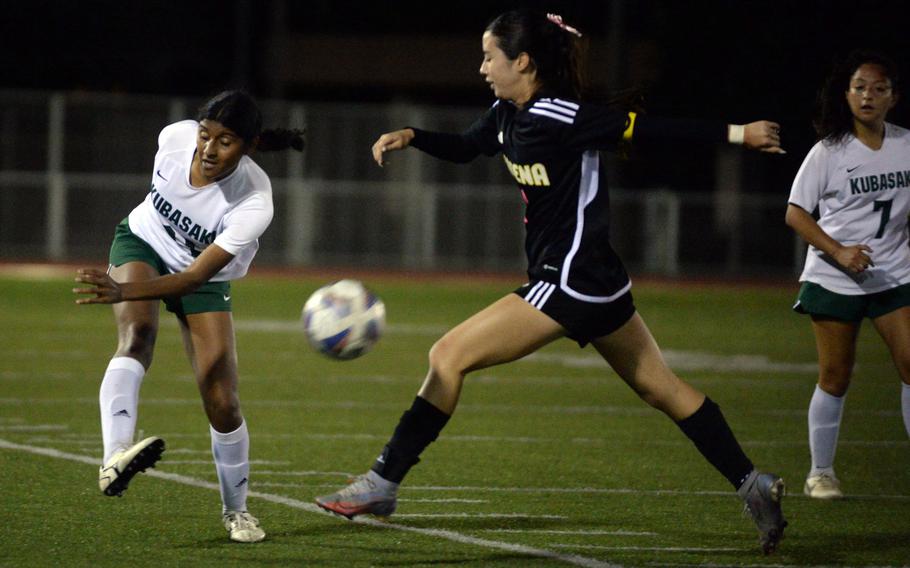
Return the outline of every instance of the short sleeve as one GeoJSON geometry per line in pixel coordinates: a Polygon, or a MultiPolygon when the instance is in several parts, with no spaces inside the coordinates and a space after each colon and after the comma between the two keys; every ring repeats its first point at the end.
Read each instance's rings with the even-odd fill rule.
{"type": "Polygon", "coordinates": [[[801,208],[810,213],[814,211],[820,200],[828,183],[828,171],[829,151],[821,141],[816,143],[807,155],[796,175],[792,185],[788,202],[801,208]]]}
{"type": "Polygon", "coordinates": [[[188,141],[194,141],[198,127],[198,123],[193,120],[186,120],[173,123],[162,129],[158,137],[158,142],[159,152],[185,148],[188,141]]]}
{"type": "Polygon", "coordinates": [[[227,252],[235,256],[246,247],[255,243],[268,227],[273,217],[273,204],[269,197],[270,193],[258,192],[248,196],[224,217],[224,229],[216,238],[214,243],[227,252]]]}

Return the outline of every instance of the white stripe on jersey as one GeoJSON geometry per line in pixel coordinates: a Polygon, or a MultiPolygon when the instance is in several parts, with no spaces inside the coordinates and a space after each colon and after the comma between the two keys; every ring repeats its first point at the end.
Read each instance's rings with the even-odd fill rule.
{"type": "Polygon", "coordinates": [[[552,112],[546,110],[540,109],[535,107],[530,108],[529,112],[535,114],[549,117],[568,124],[574,124],[574,119],[552,112]]]}
{"type": "Polygon", "coordinates": [[[543,102],[539,102],[534,104],[532,108],[539,109],[543,109],[550,110],[574,119],[576,113],[574,110],[570,109],[554,104],[543,102]]]}
{"type": "Polygon", "coordinates": [[[572,261],[580,246],[584,227],[584,211],[586,207],[596,196],[598,192],[599,168],[599,158],[597,152],[588,150],[583,155],[581,167],[582,168],[577,209],[576,228],[571,249],[565,258],[561,272],[560,288],[573,298],[583,301],[595,303],[608,303],[615,300],[627,292],[631,287],[631,279],[623,288],[609,296],[594,296],[583,294],[572,289],[568,284],[569,273],[572,261]]]}
{"type": "Polygon", "coordinates": [[[539,101],[550,103],[550,102],[561,105],[576,111],[580,108],[579,104],[573,102],[560,99],[543,98],[539,101]]]}

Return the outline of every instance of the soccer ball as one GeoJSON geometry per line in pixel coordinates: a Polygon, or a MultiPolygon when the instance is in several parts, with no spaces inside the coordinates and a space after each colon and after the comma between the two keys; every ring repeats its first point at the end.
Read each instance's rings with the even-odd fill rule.
{"type": "Polygon", "coordinates": [[[372,293],[358,280],[345,279],[321,287],[309,297],[302,311],[302,320],[305,333],[310,343],[317,351],[331,358],[342,360],[354,359],[369,351],[381,337],[385,324],[385,306],[381,299],[372,293]]]}

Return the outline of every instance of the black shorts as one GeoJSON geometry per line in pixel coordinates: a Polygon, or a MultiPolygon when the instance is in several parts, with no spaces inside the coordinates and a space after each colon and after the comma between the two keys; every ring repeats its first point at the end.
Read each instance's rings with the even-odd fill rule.
{"type": "Polygon", "coordinates": [[[611,334],[631,319],[636,312],[630,290],[610,302],[600,303],[588,302],[576,299],[561,290],[558,284],[535,280],[513,291],[536,308],[567,329],[567,336],[577,342],[581,348],[586,346],[591,340],[611,334]]]}

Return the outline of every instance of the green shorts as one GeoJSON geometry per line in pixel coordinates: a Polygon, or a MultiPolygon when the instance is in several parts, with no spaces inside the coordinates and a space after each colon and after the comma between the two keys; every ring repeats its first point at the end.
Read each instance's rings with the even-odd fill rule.
{"type": "Polygon", "coordinates": [[[838,320],[852,322],[859,322],[865,317],[874,319],[887,314],[905,306],[910,306],[910,283],[877,293],[862,295],[843,295],[828,290],[817,284],[810,282],[803,282],[793,309],[798,313],[831,318],[838,320]]]}
{"type": "MultiPolygon", "coordinates": [[[[186,315],[211,312],[231,311],[231,294],[229,281],[222,282],[207,282],[191,293],[177,298],[168,298],[163,300],[168,311],[180,315],[186,315]]],[[[128,219],[124,219],[116,228],[109,256],[109,264],[115,268],[128,262],[140,261],[150,265],[162,276],[171,273],[161,258],[148,243],[131,232],[128,219]]]]}

